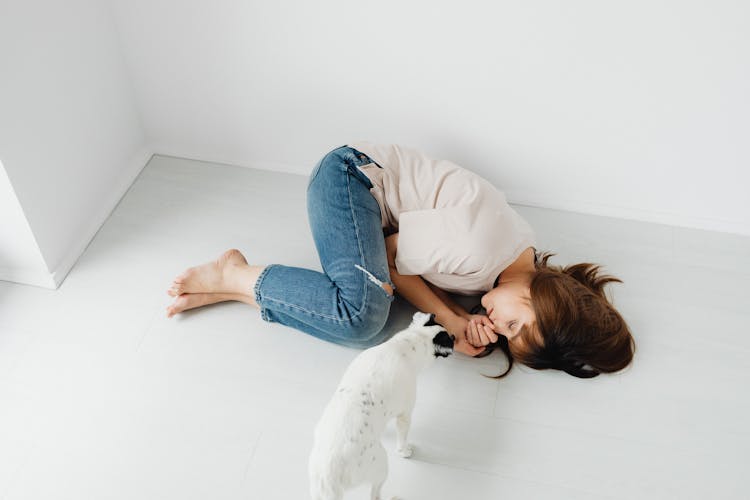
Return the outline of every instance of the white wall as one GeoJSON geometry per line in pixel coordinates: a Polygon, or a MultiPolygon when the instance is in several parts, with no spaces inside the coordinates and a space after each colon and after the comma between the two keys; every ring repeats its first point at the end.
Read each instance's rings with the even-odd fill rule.
{"type": "Polygon", "coordinates": [[[64,2],[49,0],[3,0],[0,4],[0,158],[6,175],[0,176],[0,279],[52,287],[58,286],[147,161],[149,153],[136,107],[135,95],[127,73],[111,11],[106,3],[95,0],[71,0],[64,2]]]}
{"type": "Polygon", "coordinates": [[[746,146],[750,131],[750,29],[750,3],[737,1],[635,0],[628,2],[538,0],[529,2],[413,0],[352,1],[112,0],[148,133],[157,153],[306,173],[327,150],[355,139],[395,142],[417,147],[475,170],[503,188],[511,202],[750,234],[750,152],[746,146]]]}
{"type": "Polygon", "coordinates": [[[153,152],[306,174],[327,150],[355,139],[402,143],[457,162],[479,173],[505,190],[511,202],[733,232],[750,234],[750,153],[745,145],[750,134],[750,3],[737,1],[640,0],[620,2],[542,0],[526,2],[387,0],[379,2],[334,1],[138,0],[3,0],[0,4],[0,192],[0,278],[57,287],[153,152]]]}
{"type": "Polygon", "coordinates": [[[3,166],[0,161],[0,276],[7,280],[52,288],[54,285],[25,216],[3,166]]]}

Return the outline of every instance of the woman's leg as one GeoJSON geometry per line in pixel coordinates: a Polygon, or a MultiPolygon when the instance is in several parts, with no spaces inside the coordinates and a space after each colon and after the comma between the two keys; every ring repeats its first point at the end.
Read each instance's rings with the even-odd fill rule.
{"type": "Polygon", "coordinates": [[[394,296],[389,274],[379,206],[369,191],[371,183],[357,167],[372,162],[366,156],[348,147],[341,147],[327,154],[312,171],[307,191],[307,201],[309,222],[324,272],[276,264],[269,265],[263,269],[253,289],[256,303],[260,306],[263,320],[278,322],[331,342],[356,347],[367,347],[385,340],[383,331],[394,296]]]}
{"type": "Polygon", "coordinates": [[[167,293],[177,299],[167,309],[167,316],[170,317],[185,310],[219,302],[232,300],[241,301],[257,307],[252,292],[253,287],[264,266],[249,265],[239,250],[231,249],[223,253],[217,260],[202,265],[189,268],[176,277],[167,293]]]}
{"type": "Polygon", "coordinates": [[[393,286],[390,282],[379,207],[369,191],[371,184],[357,166],[372,162],[366,156],[350,148],[341,147],[331,152],[320,161],[311,174],[307,192],[308,217],[324,272],[275,264],[264,266],[250,266],[238,250],[227,251],[216,261],[188,269],[176,278],[168,294],[178,298],[167,309],[168,316],[196,307],[226,300],[238,300],[260,308],[263,319],[284,324],[328,341],[355,347],[366,347],[382,342],[388,334],[382,331],[393,299],[393,286]]]}

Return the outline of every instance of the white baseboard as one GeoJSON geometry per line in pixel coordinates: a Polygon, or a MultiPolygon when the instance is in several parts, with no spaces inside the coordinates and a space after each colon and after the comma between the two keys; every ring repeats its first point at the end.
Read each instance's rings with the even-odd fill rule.
{"type": "Polygon", "coordinates": [[[750,219],[743,220],[739,219],[735,220],[702,217],[621,206],[595,203],[580,202],[547,195],[541,196],[535,193],[526,192],[522,193],[514,192],[505,192],[507,199],[510,204],[578,213],[590,215],[608,217],[680,227],[735,234],[745,236],[750,236],[750,219]]]}
{"type": "Polygon", "coordinates": [[[5,281],[51,289],[55,289],[58,287],[55,284],[52,273],[31,269],[8,268],[0,269],[0,281],[5,281]]]}
{"type": "Polygon", "coordinates": [[[72,245],[55,270],[49,274],[49,282],[52,286],[37,285],[57,289],[78,260],[83,254],[90,243],[124,196],[153,155],[152,148],[148,146],[144,146],[127,161],[120,176],[110,191],[109,196],[104,197],[105,202],[92,216],[78,238],[75,239],[76,243],[72,245]]]}
{"type": "Polygon", "coordinates": [[[237,167],[257,169],[273,172],[288,173],[300,175],[309,175],[314,165],[302,166],[278,162],[258,161],[248,161],[245,159],[235,159],[227,157],[216,157],[199,153],[194,153],[190,151],[179,151],[168,146],[154,147],[154,155],[177,158],[208,163],[218,164],[237,167]]]}

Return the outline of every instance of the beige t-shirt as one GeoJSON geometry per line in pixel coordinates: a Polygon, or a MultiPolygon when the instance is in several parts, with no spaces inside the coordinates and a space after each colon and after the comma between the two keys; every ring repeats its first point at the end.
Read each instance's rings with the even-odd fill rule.
{"type": "Polygon", "coordinates": [[[373,184],[371,191],[380,206],[384,234],[399,232],[399,240],[395,262],[397,271],[405,275],[421,275],[423,279],[446,291],[463,295],[477,295],[492,289],[498,275],[519,257],[525,249],[536,245],[533,231],[529,224],[509,206],[503,193],[480,176],[447,160],[435,160],[416,150],[393,144],[378,144],[362,141],[347,145],[367,155],[375,162],[359,167],[373,184]]]}

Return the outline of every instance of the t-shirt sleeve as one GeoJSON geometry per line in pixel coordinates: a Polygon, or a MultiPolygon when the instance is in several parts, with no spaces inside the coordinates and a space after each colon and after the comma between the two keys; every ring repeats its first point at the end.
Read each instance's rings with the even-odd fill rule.
{"type": "Polygon", "coordinates": [[[477,237],[472,208],[468,206],[458,206],[445,208],[407,211],[400,213],[398,246],[395,261],[397,272],[404,275],[444,274],[469,275],[481,272],[486,266],[486,257],[477,246],[482,244],[477,237]]]}

